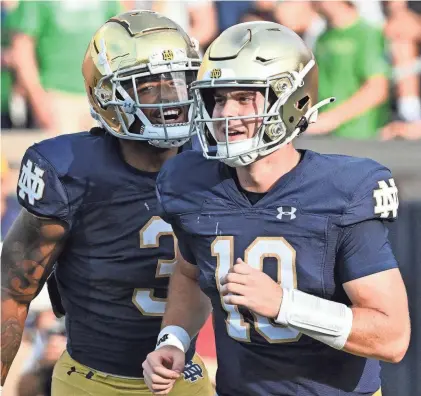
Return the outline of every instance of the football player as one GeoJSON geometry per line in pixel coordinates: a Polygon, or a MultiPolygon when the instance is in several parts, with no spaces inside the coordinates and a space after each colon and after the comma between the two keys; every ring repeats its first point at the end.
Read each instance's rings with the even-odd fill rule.
{"type": "Polygon", "coordinates": [[[210,312],[207,301],[198,297],[204,293],[212,300],[218,363],[216,389],[219,396],[254,395],[279,395],[286,396],[381,395],[379,360],[398,363],[403,357],[409,344],[410,328],[406,291],[387,237],[386,221],[396,219],[398,206],[397,188],[389,170],[372,160],[338,155],[324,155],[308,150],[296,150],[291,142],[317,118],[317,109],[333,100],[317,101],[317,66],[312,53],[295,33],[281,25],[269,22],[251,22],[230,27],[210,45],[199,71],[198,80],[192,87],[197,102],[199,135],[206,159],[198,152],[185,152],[165,163],[157,180],[157,188],[165,219],[172,225],[179,242],[177,265],[171,280],[168,304],[158,345],[143,364],[145,379],[152,389],[171,390],[157,384],[172,373],[171,365],[164,370],[160,361],[172,361],[174,366],[181,366],[192,337],[203,324],[198,312],[210,312]]]}
{"type": "MultiPolygon", "coordinates": [[[[188,93],[189,86],[196,77],[200,61],[195,42],[173,21],[154,12],[144,11],[131,11],[108,20],[96,33],[90,43],[83,62],[83,73],[92,113],[102,126],[89,131],[48,139],[30,147],[23,158],[17,190],[19,201],[24,208],[5,239],[2,254],[2,383],[5,378],[19,347],[30,303],[40,290],[56,262],[55,276],[62,301],[54,301],[58,311],[61,303],[66,313],[67,349],[55,366],[52,385],[53,395],[151,395],[142,378],[142,365],[147,353],[154,348],[166,302],[168,281],[175,262],[174,245],[176,241],[171,226],[159,217],[155,192],[156,177],[162,164],[185,146],[192,134],[189,122],[192,99],[188,93]]],[[[194,354],[194,342],[183,365],[174,378],[174,395],[212,395],[213,389],[200,358],[194,354]]]]}

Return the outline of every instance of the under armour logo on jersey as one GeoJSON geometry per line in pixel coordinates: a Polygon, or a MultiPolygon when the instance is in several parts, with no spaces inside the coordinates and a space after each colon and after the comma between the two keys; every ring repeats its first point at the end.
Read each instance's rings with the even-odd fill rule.
{"type": "Polygon", "coordinates": [[[26,165],[23,165],[19,179],[18,184],[18,190],[19,197],[23,199],[27,196],[29,204],[34,205],[35,201],[42,198],[45,186],[44,180],[42,178],[44,174],[44,170],[40,169],[37,165],[32,163],[32,161],[28,159],[26,165]]]}
{"type": "Polygon", "coordinates": [[[279,213],[276,217],[281,220],[283,219],[283,216],[285,216],[291,220],[295,219],[296,217],[295,212],[296,214],[297,208],[289,206],[284,206],[286,207],[280,206],[282,207],[278,207],[277,209],[279,213]]]}
{"type": "Polygon", "coordinates": [[[183,374],[185,380],[188,381],[192,382],[196,382],[198,379],[203,378],[203,372],[202,368],[199,364],[195,363],[192,360],[185,365],[185,368],[183,374]]]}
{"type": "Polygon", "coordinates": [[[374,209],[374,213],[382,218],[388,218],[391,214],[393,218],[397,217],[397,212],[399,204],[398,195],[398,190],[396,186],[393,178],[389,178],[388,182],[384,180],[378,181],[379,189],[373,190],[373,196],[376,202],[374,209]]]}

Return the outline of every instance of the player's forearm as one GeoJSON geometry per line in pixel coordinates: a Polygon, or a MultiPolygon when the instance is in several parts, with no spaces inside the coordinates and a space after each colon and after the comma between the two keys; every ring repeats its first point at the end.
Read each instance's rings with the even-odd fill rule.
{"type": "Polygon", "coordinates": [[[388,97],[388,83],[386,77],[382,76],[376,76],[371,78],[352,96],[347,100],[335,107],[331,112],[337,114],[341,124],[349,121],[359,116],[385,102],[388,97]]]}
{"type": "Polygon", "coordinates": [[[393,363],[401,361],[408,347],[410,335],[410,326],[409,321],[402,317],[398,321],[377,310],[366,308],[352,307],[353,317],[352,329],[344,348],[344,351],[361,356],[378,359],[393,363]]]}
{"type": "MultiPolygon", "coordinates": [[[[333,348],[347,352],[355,355],[378,359],[390,362],[399,362],[403,357],[408,347],[410,332],[409,314],[405,305],[405,299],[403,295],[394,297],[402,301],[393,308],[387,307],[383,310],[376,308],[364,308],[354,303],[354,307],[349,307],[345,304],[325,299],[294,289],[284,289],[279,312],[275,322],[298,330],[302,333],[323,343],[333,348]]],[[[348,290],[354,298],[357,285],[351,286],[349,281],[348,290]]],[[[371,303],[366,301],[365,305],[371,303]]]]}
{"type": "Polygon", "coordinates": [[[201,290],[197,280],[185,275],[181,270],[180,266],[177,265],[174,272],[171,277],[168,295],[168,301],[165,314],[162,323],[162,327],[172,325],[179,326],[185,329],[192,338],[197,334],[207,319],[212,309],[210,301],[206,295],[201,290]]]}
{"type": "Polygon", "coordinates": [[[2,288],[1,319],[1,385],[3,386],[11,366],[20,346],[25,323],[28,311],[29,304],[21,304],[10,297],[9,293],[2,288]]]}
{"type": "Polygon", "coordinates": [[[9,298],[11,298],[21,304],[29,304],[38,294],[52,270],[54,264],[63,247],[65,238],[67,232],[65,224],[59,220],[37,217],[23,209],[13,224],[4,241],[1,254],[2,293],[9,298]]]}

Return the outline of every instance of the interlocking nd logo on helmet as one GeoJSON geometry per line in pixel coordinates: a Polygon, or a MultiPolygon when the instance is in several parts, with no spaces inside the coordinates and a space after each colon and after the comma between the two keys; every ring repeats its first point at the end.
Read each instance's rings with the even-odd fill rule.
{"type": "Polygon", "coordinates": [[[170,48],[169,50],[165,50],[162,52],[163,60],[166,61],[170,61],[174,59],[174,54],[172,50],[170,48]]]}
{"type": "Polygon", "coordinates": [[[220,78],[222,74],[221,69],[219,68],[216,68],[212,69],[210,73],[210,77],[214,79],[216,78],[220,78]]]}

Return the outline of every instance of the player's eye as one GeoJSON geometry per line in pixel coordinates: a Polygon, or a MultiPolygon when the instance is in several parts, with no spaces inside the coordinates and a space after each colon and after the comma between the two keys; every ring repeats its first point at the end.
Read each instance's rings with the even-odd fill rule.
{"type": "Polygon", "coordinates": [[[147,94],[152,93],[156,90],[154,86],[150,85],[151,86],[143,86],[138,88],[138,93],[141,94],[147,94]]]}
{"type": "Polygon", "coordinates": [[[215,103],[220,105],[225,103],[225,98],[221,96],[216,96],[214,97],[215,103]]]}
{"type": "Polygon", "coordinates": [[[241,104],[248,104],[252,102],[253,101],[253,97],[249,95],[243,95],[245,96],[240,96],[238,99],[241,104]]]}

